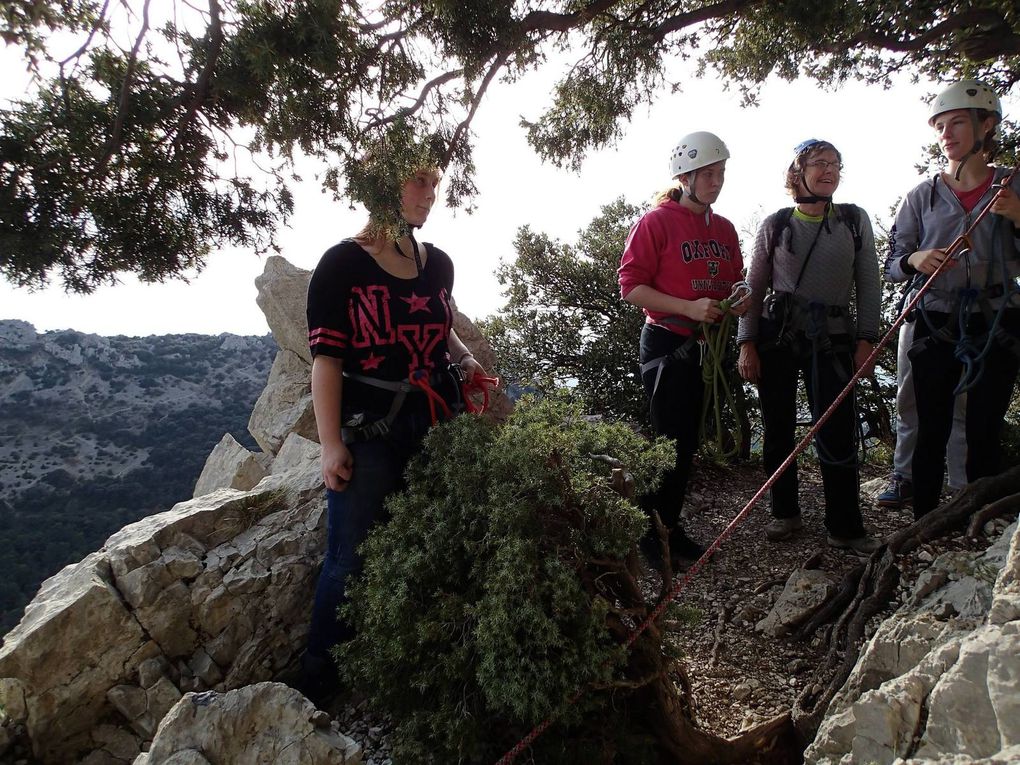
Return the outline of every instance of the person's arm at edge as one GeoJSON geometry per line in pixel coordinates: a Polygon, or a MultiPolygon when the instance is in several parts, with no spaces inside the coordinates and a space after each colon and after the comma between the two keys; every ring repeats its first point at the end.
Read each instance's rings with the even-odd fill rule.
{"type": "Polygon", "coordinates": [[[760,360],[757,350],[758,327],[761,316],[763,303],[772,268],[768,251],[768,243],[771,229],[775,224],[775,215],[771,215],[763,221],[757,233],[747,280],[751,291],[747,309],[739,322],[736,341],[739,347],[738,370],[742,378],[753,384],[757,384],[760,379],[760,360]]]}
{"type": "Polygon", "coordinates": [[[341,358],[317,354],[312,362],[311,385],[313,405],[321,448],[321,462],[323,478],[327,488],[342,492],[351,478],[353,469],[353,457],[341,437],[341,406],[343,381],[342,372],[343,366],[341,358]]]}
{"type": "Polygon", "coordinates": [[[486,377],[487,373],[453,329],[451,329],[448,341],[448,345],[452,361],[460,365],[465,381],[470,382],[476,375],[486,377]]]}

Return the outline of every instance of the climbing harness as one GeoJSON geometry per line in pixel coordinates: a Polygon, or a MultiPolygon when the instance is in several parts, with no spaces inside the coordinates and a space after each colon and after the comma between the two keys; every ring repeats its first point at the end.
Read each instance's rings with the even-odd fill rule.
{"type": "MultiPolygon", "coordinates": [[[[802,263],[792,290],[779,292],[773,290],[771,265],[783,232],[788,229],[795,207],[784,208],[775,213],[767,244],[768,261],[770,265],[769,294],[766,300],[767,326],[778,324],[774,337],[765,337],[765,331],[760,334],[759,351],[766,353],[781,348],[786,348],[800,361],[810,356],[812,388],[810,392],[812,422],[818,420],[822,404],[821,367],[823,363],[831,366],[836,379],[842,383],[850,379],[850,371],[842,359],[853,358],[853,347],[849,340],[852,334],[849,307],[830,305],[800,297],[797,293],[824,228],[829,231],[829,209],[835,213],[835,220],[849,228],[853,241],[855,257],[859,255],[863,246],[860,221],[861,209],[853,204],[834,205],[830,202],[823,213],[823,217],[802,263]],[[842,319],[847,329],[846,339],[834,343],[828,328],[828,318],[842,319]]],[[[855,427],[852,447],[844,456],[837,456],[819,435],[815,443],[819,463],[831,465],[850,465],[856,461],[859,428],[855,427]]],[[[851,405],[856,413],[856,397],[852,397],[851,405]]]]}
{"type": "MultiPolygon", "coordinates": [[[[933,278],[943,269],[950,258],[946,257],[895,320],[887,332],[874,347],[870,355],[854,373],[845,387],[777,469],[756,492],[700,557],[669,590],[643,621],[634,628],[621,646],[628,651],[638,637],[656,622],[718,549],[726,541],[783,474],[810,444],[816,433],[832,416],[864,374],[864,370],[869,369],[929,288],[933,278]]],[[[563,701],[563,705],[535,727],[498,761],[496,765],[510,765],[534,741],[550,727],[563,709],[576,703],[586,691],[582,688],[563,701]]],[[[990,209],[990,202],[974,220],[965,232],[945,250],[950,257],[958,251],[990,209]]],[[[1004,180],[1004,185],[1009,185],[1020,170],[1020,165],[1004,180]]]]}
{"type": "MultiPolygon", "coordinates": [[[[930,334],[916,341],[907,354],[912,358],[942,342],[953,344],[953,356],[964,368],[953,395],[959,395],[973,388],[980,380],[984,371],[984,362],[996,344],[1020,357],[1020,342],[1000,325],[1012,298],[1020,294],[1020,289],[1016,277],[1010,276],[1005,257],[1000,258],[997,264],[1001,270],[997,283],[992,283],[993,275],[990,263],[984,287],[972,287],[970,254],[973,248],[970,236],[977,222],[989,211],[995,195],[989,202],[965,233],[958,238],[960,245],[957,252],[946,258],[961,262],[967,270],[967,286],[957,290],[945,324],[937,327],[922,299],[917,305],[917,313],[926,324],[930,334]],[[990,300],[1003,297],[999,309],[992,309],[990,300]],[[975,331],[975,320],[979,317],[984,320],[984,326],[975,331]]],[[[1010,185],[1019,167],[990,186],[997,193],[1010,185]]],[[[917,274],[908,288],[907,293],[917,285],[927,285],[933,281],[935,275],[917,274]]],[[[1009,234],[1004,228],[1003,239],[1009,234]]]]}
{"type": "Polygon", "coordinates": [[[385,416],[370,422],[364,413],[357,413],[346,421],[341,430],[341,436],[345,443],[352,443],[384,437],[388,435],[409,394],[424,394],[429,405],[430,424],[434,426],[440,421],[440,412],[443,420],[451,418],[454,413],[462,409],[475,414],[483,414],[489,408],[489,388],[498,388],[499,378],[476,375],[469,384],[464,380],[459,365],[451,364],[445,373],[453,380],[455,389],[459,395],[459,400],[449,404],[432,386],[442,381],[441,372],[431,374],[425,369],[414,370],[405,381],[392,381],[345,371],[343,377],[377,388],[393,392],[389,410],[385,416]],[[482,401],[479,405],[471,398],[475,395],[481,395],[482,401]]]}
{"type": "Polygon", "coordinates": [[[650,397],[655,398],[664,369],[677,361],[695,362],[702,368],[702,380],[705,385],[699,441],[710,455],[725,459],[737,454],[743,443],[739,428],[728,434],[723,424],[723,406],[728,404],[731,412],[736,413],[736,405],[727,376],[725,361],[728,341],[733,318],[729,311],[749,299],[751,293],[749,285],[743,280],[732,284],[730,295],[719,302],[724,314],[720,322],[697,322],[686,318],[673,316],[662,319],[657,323],[683,327],[693,330],[688,338],[669,354],[651,359],[640,366],[641,376],[653,370],[656,372],[650,397]],[[734,445],[727,449],[727,442],[734,445]]]}

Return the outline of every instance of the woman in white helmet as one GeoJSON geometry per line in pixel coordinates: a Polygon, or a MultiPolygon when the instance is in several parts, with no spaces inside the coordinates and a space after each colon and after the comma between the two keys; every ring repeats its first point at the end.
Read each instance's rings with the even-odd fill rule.
{"type": "Polygon", "coordinates": [[[966,418],[966,473],[968,482],[1000,471],[1001,431],[1020,366],[1017,343],[1020,332],[1020,311],[1015,280],[1018,274],[1020,210],[1017,181],[1005,189],[1002,184],[1009,171],[991,164],[998,148],[995,130],[1003,115],[997,94],[977,80],[961,80],[946,88],[932,103],[929,124],[934,128],[948,167],[911,190],[899,209],[891,235],[885,277],[893,282],[912,280],[915,288],[926,281],[947,257],[945,250],[987,205],[991,210],[970,236],[969,248],[941,271],[913,315],[915,340],[909,352],[918,419],[917,440],[912,459],[914,515],[919,518],[939,505],[956,396],[968,390],[966,418]]]}
{"type": "MultiPolygon", "coordinates": [[[[742,279],[743,265],[736,231],[730,221],[716,214],[711,207],[722,190],[729,151],[723,142],[711,132],[696,132],[683,137],[671,154],[670,171],[675,185],[658,196],[655,206],[636,223],[629,234],[618,272],[622,298],[642,308],[647,316],[640,340],[643,385],[649,400],[650,417],[654,432],[676,440],[677,460],[654,495],[645,498],[649,512],[656,511],[670,532],[671,558],[697,559],[705,551],[684,533],[680,516],[698,438],[704,391],[697,341],[701,322],[718,323],[724,312],[719,302],[729,297],[734,285],[742,279]]],[[[743,313],[743,306],[729,309],[736,315],[743,313]]]]}
{"type": "MultiPolygon", "coordinates": [[[[751,300],[748,312],[741,320],[736,340],[740,346],[739,369],[742,377],[758,387],[764,429],[763,460],[766,474],[774,473],[795,448],[798,379],[802,377],[814,419],[818,418],[845,388],[856,368],[866,361],[879,335],[881,289],[877,257],[869,216],[857,206],[831,202],[841,180],[842,156],[832,143],[810,138],[797,146],[786,174],[786,187],[797,204],[766,217],[758,231],[750,271],[751,300]]],[[[859,502],[855,400],[849,395],[814,437],[824,486],[826,539],[830,545],[869,554],[880,544],[865,532],[859,502]]],[[[766,528],[766,537],[775,542],[789,537],[802,527],[798,491],[797,465],[793,463],[771,488],[772,521],[766,528]]]]}

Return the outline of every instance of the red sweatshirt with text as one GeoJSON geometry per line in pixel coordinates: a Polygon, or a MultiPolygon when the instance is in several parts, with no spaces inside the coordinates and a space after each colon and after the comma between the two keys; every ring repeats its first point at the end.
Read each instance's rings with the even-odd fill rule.
{"type": "MultiPolygon", "coordinates": [[[[709,210],[707,214],[693,212],[673,200],[667,200],[640,218],[630,231],[618,271],[621,294],[623,298],[638,285],[647,285],[665,294],[687,300],[694,300],[704,297],[723,299],[730,295],[733,284],[742,279],[743,264],[737,234],[731,222],[709,210]]],[[[659,324],[668,314],[645,310],[648,322],[659,324]]],[[[670,324],[660,324],[678,334],[687,335],[692,333],[692,328],[670,324]]]]}

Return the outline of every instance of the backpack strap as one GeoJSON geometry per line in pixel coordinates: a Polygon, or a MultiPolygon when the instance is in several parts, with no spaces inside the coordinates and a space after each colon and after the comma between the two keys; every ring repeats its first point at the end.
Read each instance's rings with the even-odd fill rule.
{"type": "Polygon", "coordinates": [[[862,249],[863,243],[861,232],[861,208],[854,204],[849,203],[845,204],[834,205],[837,214],[836,218],[850,229],[853,238],[855,253],[859,253],[862,249]]]}
{"type": "Polygon", "coordinates": [[[772,275],[772,266],[776,249],[782,232],[789,228],[790,222],[794,210],[793,206],[779,209],[775,214],[772,227],[767,240],[767,261],[770,267],[769,280],[769,289],[771,290],[773,286],[772,275]]]}

